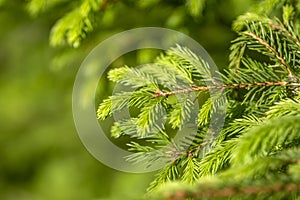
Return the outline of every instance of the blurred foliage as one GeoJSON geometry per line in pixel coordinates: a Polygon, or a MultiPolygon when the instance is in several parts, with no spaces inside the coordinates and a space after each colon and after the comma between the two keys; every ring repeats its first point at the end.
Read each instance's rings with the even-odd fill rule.
{"type": "MultiPolygon", "coordinates": [[[[240,14],[245,12],[255,0],[230,0],[226,1],[216,0],[205,1],[201,0],[189,1],[177,0],[148,0],[106,1],[108,5],[103,5],[103,1],[91,0],[87,1],[53,0],[10,1],[0,0],[0,89],[1,93],[0,100],[1,127],[0,144],[0,199],[25,199],[63,199],[132,199],[143,194],[153,175],[149,174],[136,175],[117,172],[102,165],[91,156],[81,143],[75,129],[72,118],[71,103],[72,88],[76,73],[85,56],[100,42],[115,33],[132,28],[147,26],[155,26],[171,28],[186,33],[198,41],[208,51],[219,67],[227,66],[230,42],[236,36],[231,30],[231,22],[240,14]],[[82,29],[73,30],[75,23],[80,23],[82,29]],[[75,12],[80,12],[86,18],[82,21],[82,16],[78,16],[75,12]],[[68,21],[68,26],[61,26],[63,20],[68,21]],[[88,7],[86,2],[93,3],[94,7],[88,7]],[[99,3],[103,6],[99,9],[96,8],[99,3]]],[[[118,66],[132,62],[144,62],[153,58],[152,54],[137,52],[116,61],[113,65],[118,66]]],[[[102,80],[104,87],[100,88],[99,95],[108,96],[106,87],[112,87],[102,80]]]]}

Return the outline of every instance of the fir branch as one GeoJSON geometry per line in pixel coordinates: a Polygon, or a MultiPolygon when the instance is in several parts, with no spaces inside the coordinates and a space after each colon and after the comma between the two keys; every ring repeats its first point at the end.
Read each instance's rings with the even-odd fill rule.
{"type": "Polygon", "coordinates": [[[244,115],[243,118],[235,118],[232,122],[228,123],[226,127],[223,129],[222,134],[226,136],[226,137],[233,138],[238,136],[244,133],[250,131],[248,130],[254,126],[257,126],[261,124],[263,121],[262,119],[251,113],[252,114],[244,115]]]}
{"type": "Polygon", "coordinates": [[[273,177],[279,174],[287,174],[288,172],[287,170],[289,166],[295,165],[299,164],[300,159],[299,154],[299,149],[295,148],[281,151],[275,153],[271,156],[260,157],[246,164],[238,166],[233,166],[229,169],[220,174],[220,178],[224,179],[228,179],[234,177],[236,181],[250,180],[262,179],[266,179],[266,181],[269,177],[273,177]]]}
{"type": "Polygon", "coordinates": [[[292,74],[290,70],[287,65],[286,61],[282,58],[276,50],[265,41],[257,35],[255,33],[251,32],[247,32],[246,34],[248,35],[259,42],[261,44],[273,54],[281,63],[285,68],[285,69],[287,72],[290,78],[291,76],[292,78],[292,74]]]}
{"type": "Polygon", "coordinates": [[[189,198],[193,198],[194,200],[206,198],[205,199],[225,198],[225,197],[229,198],[233,196],[246,198],[247,199],[252,199],[259,194],[260,196],[265,195],[270,196],[270,195],[282,192],[288,193],[295,192],[299,193],[300,192],[300,188],[299,183],[287,183],[279,184],[269,183],[271,184],[263,185],[250,186],[239,188],[235,185],[231,187],[227,185],[227,187],[223,188],[213,188],[212,190],[211,186],[207,185],[203,185],[202,189],[203,191],[178,191],[170,195],[168,195],[163,199],[181,200],[189,198]]]}
{"type": "Polygon", "coordinates": [[[250,162],[257,157],[260,157],[269,155],[274,147],[279,145],[283,145],[287,142],[299,139],[298,129],[300,131],[300,123],[299,125],[300,115],[296,116],[287,116],[268,120],[258,126],[255,126],[240,138],[240,140],[235,150],[232,158],[232,162],[236,165],[246,164],[250,162]]]}
{"type": "Polygon", "coordinates": [[[61,46],[67,44],[72,46],[76,48],[80,45],[81,41],[87,36],[87,33],[91,32],[94,28],[94,17],[97,12],[99,12],[99,5],[105,0],[82,0],[80,5],[68,13],[56,22],[51,31],[50,38],[50,44],[53,46],[61,46]]]}
{"type": "Polygon", "coordinates": [[[286,28],[283,24],[274,22],[275,21],[270,21],[269,24],[273,29],[273,30],[277,31],[281,31],[285,33],[284,34],[287,36],[300,48],[300,44],[299,40],[293,32],[291,33],[290,34],[291,28],[290,31],[286,29],[286,28]]]}
{"type": "Polygon", "coordinates": [[[132,94],[132,92],[122,92],[109,97],[108,99],[103,100],[103,101],[99,106],[97,112],[97,118],[103,120],[107,118],[107,117],[112,115],[113,111],[121,110],[122,109],[128,105],[129,99],[132,94]]]}
{"type": "Polygon", "coordinates": [[[169,118],[169,123],[172,127],[174,129],[178,128],[181,129],[183,125],[189,121],[191,117],[191,113],[193,108],[195,107],[193,99],[188,95],[182,96],[184,95],[177,95],[177,102],[176,104],[172,106],[172,110],[170,111],[169,118]]]}
{"type": "Polygon", "coordinates": [[[160,170],[160,171],[157,175],[156,179],[152,182],[147,190],[150,192],[156,191],[154,190],[158,188],[158,186],[169,182],[174,181],[178,178],[179,173],[176,162],[174,162],[169,164],[164,168],[160,170]]]}
{"type": "Polygon", "coordinates": [[[298,86],[298,82],[297,84],[293,83],[289,84],[288,82],[284,81],[279,81],[277,82],[258,82],[248,83],[228,84],[221,85],[207,86],[201,86],[183,89],[168,92],[164,92],[160,90],[158,90],[153,94],[153,98],[157,98],[163,96],[163,97],[167,97],[173,95],[184,93],[196,92],[201,91],[205,91],[213,89],[220,89],[220,91],[222,91],[226,88],[247,88],[257,86],[261,87],[280,86],[294,86],[294,85],[298,86]]]}
{"type": "Polygon", "coordinates": [[[138,128],[137,131],[137,136],[141,138],[145,137],[149,135],[154,134],[158,132],[163,131],[164,127],[164,118],[166,118],[163,107],[160,103],[162,99],[154,99],[150,101],[142,108],[140,113],[137,118],[136,123],[138,128]]]}
{"type": "Polygon", "coordinates": [[[267,119],[278,118],[284,116],[298,116],[300,112],[300,102],[298,98],[300,97],[298,95],[296,98],[292,99],[287,99],[277,103],[269,109],[270,110],[266,112],[266,117],[267,119]]]}
{"type": "Polygon", "coordinates": [[[122,120],[115,122],[111,128],[111,136],[115,138],[118,138],[122,136],[123,135],[127,135],[133,137],[137,135],[137,128],[138,130],[136,123],[137,118],[132,118],[128,120],[122,120]]]}
{"type": "Polygon", "coordinates": [[[191,80],[186,75],[190,73],[189,71],[184,72],[180,69],[176,68],[177,66],[172,66],[166,65],[165,60],[167,60],[166,56],[161,55],[157,61],[165,64],[163,65],[159,63],[149,64],[144,65],[138,69],[134,68],[130,68],[126,66],[114,69],[109,71],[108,77],[111,81],[119,83],[125,86],[130,86],[136,88],[142,87],[146,86],[151,85],[157,89],[159,84],[168,89],[182,88],[180,87],[188,86],[191,80]],[[145,81],[139,81],[143,79],[145,81]]]}
{"type": "Polygon", "coordinates": [[[215,146],[200,162],[200,166],[199,167],[200,171],[199,176],[202,177],[216,174],[216,173],[222,169],[226,168],[230,161],[232,153],[236,145],[237,141],[238,140],[231,140],[215,146]]]}
{"type": "MultiPolygon", "coordinates": [[[[273,20],[266,17],[262,17],[256,14],[252,13],[248,13],[238,20],[236,26],[243,26],[247,30],[241,33],[239,31],[240,37],[236,39],[231,47],[232,51],[230,55],[230,66],[236,69],[240,67],[240,63],[247,58],[248,53],[245,54],[245,50],[253,50],[258,52],[269,57],[271,61],[278,63],[278,66],[282,66],[287,73],[287,77],[290,82],[295,82],[297,78],[294,73],[296,73],[295,69],[298,68],[299,63],[298,61],[299,41],[297,37],[294,29],[291,23],[287,23],[283,24],[277,19],[273,20]],[[244,45],[246,49],[241,49],[241,48],[244,45]]],[[[285,20],[291,20],[293,15],[289,5],[286,5],[283,13],[285,20]]]]}
{"type": "Polygon", "coordinates": [[[235,73],[239,73],[239,70],[242,58],[243,58],[246,47],[246,44],[243,42],[238,42],[238,40],[236,40],[234,46],[233,44],[230,48],[230,50],[232,50],[229,56],[229,58],[231,61],[229,65],[230,66],[234,66],[235,70],[235,73]]]}
{"type": "Polygon", "coordinates": [[[295,178],[298,172],[294,170],[299,169],[299,154],[299,149],[292,149],[280,153],[272,157],[261,158],[248,165],[244,165],[238,168],[231,168],[227,171],[225,171],[218,176],[204,178],[193,186],[189,187],[182,185],[182,183],[175,183],[174,189],[170,183],[168,187],[161,187],[159,194],[163,193],[166,199],[184,199],[188,197],[193,199],[212,198],[212,199],[229,197],[232,199],[239,199],[243,194],[243,198],[250,199],[257,198],[261,199],[268,196],[273,195],[273,197],[278,195],[282,197],[284,194],[287,198],[293,192],[295,193],[300,192],[300,187],[289,187],[292,185],[299,185],[299,179],[295,178]],[[290,170],[281,171],[279,175],[268,176],[275,173],[282,169],[290,169],[290,170]],[[177,188],[176,184],[180,185],[177,188]],[[288,185],[288,187],[284,186],[288,185]]]}
{"type": "Polygon", "coordinates": [[[183,77],[185,78],[186,82],[194,85],[196,80],[198,84],[203,83],[207,83],[211,85],[214,81],[215,76],[214,78],[212,74],[211,75],[210,67],[207,62],[206,62],[201,58],[200,58],[194,53],[186,47],[182,47],[177,44],[176,47],[172,47],[166,51],[166,54],[161,56],[156,59],[156,63],[157,63],[164,67],[174,69],[179,74],[183,77]]]}
{"type": "Polygon", "coordinates": [[[192,153],[189,153],[187,157],[183,162],[183,165],[185,165],[185,167],[183,171],[182,178],[181,176],[182,181],[186,182],[190,184],[195,182],[197,179],[198,181],[200,169],[199,168],[200,163],[199,163],[198,159],[193,157],[192,153]]]}
{"type": "Polygon", "coordinates": [[[213,110],[215,110],[211,108],[213,107],[215,101],[217,101],[220,97],[216,95],[215,95],[216,97],[215,98],[213,97],[207,99],[203,105],[202,105],[198,114],[198,126],[204,126],[208,124],[210,120],[212,113],[213,110]]]}
{"type": "MultiPolygon", "coordinates": [[[[136,153],[127,159],[134,163],[143,162],[149,165],[156,159],[164,159],[167,163],[150,186],[150,190],[155,190],[160,186],[175,180],[181,180],[187,183],[195,183],[195,187],[187,186],[186,190],[178,190],[181,197],[172,195],[168,198],[204,197],[208,198],[237,197],[244,195],[250,198],[267,196],[271,194],[278,195],[288,195],[289,190],[284,187],[286,179],[292,184],[298,181],[296,173],[299,164],[298,149],[293,152],[287,151],[287,149],[299,147],[298,123],[299,113],[299,99],[298,92],[300,84],[298,71],[300,63],[298,59],[299,44],[297,35],[293,28],[288,21],[292,19],[292,9],[286,7],[284,25],[279,21],[256,15],[249,15],[253,19],[242,23],[245,29],[234,42],[231,48],[232,52],[230,56],[231,65],[234,69],[225,70],[221,75],[224,80],[224,84],[216,83],[217,79],[208,64],[188,49],[184,47],[177,46],[168,50],[157,58],[154,64],[134,69],[126,67],[116,69],[110,73],[109,78],[113,81],[123,85],[132,87],[136,90],[122,100],[121,95],[115,108],[122,108],[125,98],[130,107],[138,107],[140,112],[137,118],[133,118],[133,122],[128,120],[114,123],[113,135],[118,137],[124,134],[140,139],[144,138],[146,142],[155,141],[149,145],[143,145],[139,143],[131,142],[130,149],[136,153]],[[192,109],[198,99],[200,109],[198,115],[198,130],[195,137],[187,136],[182,139],[179,146],[169,137],[190,118],[192,109]],[[232,106],[242,108],[236,110],[231,107],[227,109],[225,125],[219,137],[215,137],[208,123],[213,113],[217,112],[216,108],[225,101],[230,101],[232,106]],[[276,178],[279,172],[286,178],[275,182],[281,190],[274,189],[271,184],[264,189],[263,185],[270,182],[269,177],[276,178]],[[204,180],[213,175],[218,181],[210,180],[215,187],[206,188],[195,180],[204,180]],[[248,50],[254,51],[269,58],[269,61],[263,62],[255,56],[254,60],[248,50]],[[170,127],[166,128],[162,122],[167,118],[156,111],[165,109],[170,127]],[[156,150],[159,145],[168,147],[156,150]],[[146,84],[141,83],[141,79],[146,80],[146,84]],[[145,131],[139,133],[140,128],[145,131]],[[238,95],[233,98],[232,94],[238,95]],[[146,94],[146,98],[141,97],[146,94]]],[[[106,114],[112,111],[113,103],[102,107],[106,114]]],[[[276,0],[277,5],[281,4],[276,0]]]]}

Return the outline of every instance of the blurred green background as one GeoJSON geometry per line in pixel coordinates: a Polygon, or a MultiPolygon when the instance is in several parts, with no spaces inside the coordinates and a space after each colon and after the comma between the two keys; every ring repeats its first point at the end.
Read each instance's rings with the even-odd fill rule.
{"type": "MultiPolygon", "coordinates": [[[[198,41],[209,53],[220,68],[227,66],[230,42],[236,36],[231,30],[231,23],[238,15],[243,13],[256,1],[246,0],[207,0],[202,15],[192,16],[186,8],[184,0],[150,1],[120,1],[110,6],[98,16],[96,29],[85,39],[80,47],[76,49],[69,47],[50,47],[49,42],[49,37],[51,26],[70,9],[70,5],[65,3],[44,12],[37,17],[31,17],[26,9],[27,1],[16,0],[12,1],[0,0],[0,6],[0,151],[0,199],[9,200],[29,200],[108,199],[133,199],[144,194],[149,183],[153,178],[153,173],[145,174],[129,174],[116,171],[103,165],[90,155],[80,141],[75,128],[72,116],[72,89],[76,74],[85,56],[101,41],[117,32],[133,28],[147,26],[154,26],[171,28],[185,33],[198,41]]],[[[122,58],[114,65],[122,65],[128,62],[137,63],[148,61],[150,56],[145,53],[138,53],[122,58]]],[[[110,94],[107,88],[102,88],[104,97],[110,94]]]]}

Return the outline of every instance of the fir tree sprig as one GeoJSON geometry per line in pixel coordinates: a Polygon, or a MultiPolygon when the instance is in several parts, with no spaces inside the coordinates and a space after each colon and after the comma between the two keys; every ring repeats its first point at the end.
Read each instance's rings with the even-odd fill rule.
{"type": "Polygon", "coordinates": [[[282,20],[252,13],[242,16],[236,23],[238,38],[232,43],[229,68],[218,74],[211,70],[210,66],[202,59],[185,47],[178,46],[171,48],[157,58],[154,63],[140,68],[130,68],[126,66],[109,72],[109,78],[119,84],[128,87],[133,87],[132,92],[120,92],[103,101],[98,110],[98,117],[102,120],[110,116],[115,112],[124,108],[140,108],[136,118],[115,122],[112,133],[114,137],[129,135],[142,142],[130,142],[130,147],[135,153],[127,159],[133,162],[145,162],[150,165],[153,160],[168,158],[166,166],[161,169],[154,181],[150,184],[149,191],[164,190],[159,194],[170,191],[174,194],[166,194],[166,199],[235,198],[245,197],[250,199],[255,198],[261,199],[271,195],[287,198],[292,198],[299,194],[299,170],[299,150],[300,142],[299,129],[299,101],[300,71],[299,54],[300,50],[299,35],[295,27],[295,9],[293,4],[282,5],[280,1],[268,1],[264,3],[276,2],[275,7],[271,6],[270,10],[282,6],[282,20]],[[213,115],[218,112],[223,103],[227,104],[224,127],[220,134],[216,135],[210,124],[213,115]],[[175,132],[179,130],[190,131],[184,129],[185,125],[194,123],[198,127],[195,135],[182,135],[179,145],[174,142],[173,137],[175,132]],[[179,181],[180,188],[172,189],[168,182],[179,181]],[[159,114],[155,108],[165,111],[164,115],[159,114]],[[197,118],[193,117],[195,109],[197,108],[197,118]],[[140,80],[145,80],[143,84],[140,80]]]}
{"type": "Polygon", "coordinates": [[[71,45],[76,48],[80,45],[82,39],[84,39],[87,35],[87,33],[91,32],[94,28],[94,17],[96,13],[100,10],[99,8],[101,4],[105,0],[82,0],[81,4],[68,13],[55,24],[51,31],[50,40],[50,44],[54,46],[58,46],[66,44],[71,45]]]}

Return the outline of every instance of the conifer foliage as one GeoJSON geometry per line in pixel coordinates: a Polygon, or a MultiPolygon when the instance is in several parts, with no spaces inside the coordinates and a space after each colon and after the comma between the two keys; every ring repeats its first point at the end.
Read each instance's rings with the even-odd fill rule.
{"type": "MultiPolygon", "coordinates": [[[[133,8],[145,8],[157,5],[161,0],[140,0],[136,1],[100,0],[81,0],[77,1],[67,0],[29,0],[26,7],[29,13],[34,17],[58,8],[59,6],[63,5],[66,9],[63,10],[63,16],[59,11],[58,16],[61,15],[59,19],[55,23],[52,28],[50,36],[50,44],[53,46],[61,46],[68,45],[76,48],[80,46],[81,42],[86,38],[88,34],[92,32],[97,26],[101,26],[101,19],[105,18],[104,14],[107,9],[113,17],[112,6],[122,6],[122,3],[129,4],[133,8]]],[[[204,9],[206,0],[185,0],[186,9],[190,15],[196,18],[197,17],[201,16],[203,9],[204,9]]],[[[4,0],[0,0],[0,5],[4,0]]]]}
{"type": "Polygon", "coordinates": [[[277,199],[300,199],[300,105],[300,68],[299,1],[284,1],[268,0],[262,2],[258,8],[241,16],[234,22],[233,27],[239,36],[232,42],[229,67],[219,74],[212,71],[207,63],[187,48],[177,45],[157,57],[154,63],[138,68],[133,68],[126,66],[109,71],[108,78],[117,84],[132,88],[132,90],[118,92],[102,102],[97,111],[99,120],[103,120],[126,107],[133,113],[133,117],[115,122],[111,129],[112,136],[116,138],[129,136],[133,139],[128,145],[135,154],[127,158],[131,162],[146,162],[150,165],[156,159],[170,158],[163,169],[159,171],[156,177],[149,187],[150,198],[165,199],[277,199]],[[220,134],[215,135],[210,126],[213,117],[226,103],[225,122],[220,134]],[[189,131],[183,127],[193,123],[198,129],[194,135],[185,135],[179,145],[173,141],[174,133],[181,134],[180,130],[189,131]],[[207,133],[214,136],[207,140],[207,133]],[[195,116],[195,108],[198,108],[195,116]]]}

